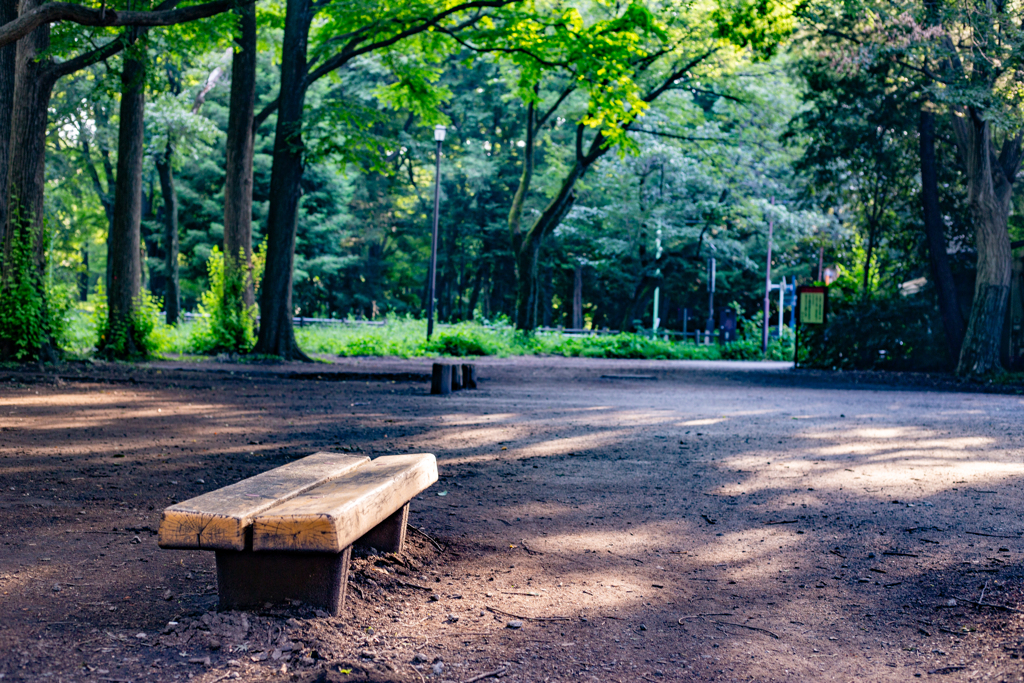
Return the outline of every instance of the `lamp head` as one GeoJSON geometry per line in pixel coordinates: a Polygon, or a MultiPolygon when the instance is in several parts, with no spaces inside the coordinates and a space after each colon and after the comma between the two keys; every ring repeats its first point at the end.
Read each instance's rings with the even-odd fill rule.
{"type": "Polygon", "coordinates": [[[445,138],[446,132],[446,126],[439,124],[435,126],[434,133],[434,137],[435,141],[439,142],[443,142],[445,138]]]}

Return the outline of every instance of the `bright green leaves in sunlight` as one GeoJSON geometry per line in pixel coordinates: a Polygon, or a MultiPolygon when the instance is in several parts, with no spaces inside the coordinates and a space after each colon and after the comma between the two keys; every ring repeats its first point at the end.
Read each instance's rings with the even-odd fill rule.
{"type": "Polygon", "coordinates": [[[719,5],[712,13],[712,18],[715,23],[717,37],[734,45],[752,48],[755,57],[769,57],[775,54],[780,44],[784,42],[794,30],[796,24],[791,5],[774,0],[720,0],[719,5]]]}

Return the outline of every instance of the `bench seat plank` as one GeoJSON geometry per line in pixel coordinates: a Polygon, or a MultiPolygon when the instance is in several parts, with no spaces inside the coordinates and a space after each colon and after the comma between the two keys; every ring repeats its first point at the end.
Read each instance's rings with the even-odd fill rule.
{"type": "Polygon", "coordinates": [[[378,457],[368,464],[332,481],[293,498],[255,517],[253,521],[253,551],[269,550],[319,552],[340,552],[404,506],[413,497],[437,481],[438,477],[435,457],[431,454],[410,454],[378,457]]]}
{"type": "Polygon", "coordinates": [[[243,550],[246,545],[246,533],[254,517],[278,504],[300,495],[313,488],[345,475],[369,462],[366,456],[319,452],[299,460],[222,488],[174,505],[164,510],[158,532],[158,545],[163,548],[217,550],[243,550]]]}

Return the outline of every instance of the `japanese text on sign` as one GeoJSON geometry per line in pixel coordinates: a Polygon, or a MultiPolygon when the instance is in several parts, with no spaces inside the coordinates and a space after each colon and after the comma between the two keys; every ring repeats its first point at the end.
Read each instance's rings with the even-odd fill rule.
{"type": "Polygon", "coordinates": [[[800,323],[817,324],[822,324],[824,321],[825,292],[802,292],[799,297],[800,323]]]}

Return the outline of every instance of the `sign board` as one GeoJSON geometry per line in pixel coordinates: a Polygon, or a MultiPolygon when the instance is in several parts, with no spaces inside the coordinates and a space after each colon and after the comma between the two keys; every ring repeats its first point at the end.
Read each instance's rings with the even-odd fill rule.
{"type": "Polygon", "coordinates": [[[731,342],[736,341],[737,317],[735,310],[731,308],[722,309],[719,315],[719,327],[720,331],[719,340],[720,343],[731,342]]]}
{"type": "Polygon", "coordinates": [[[799,287],[797,292],[799,316],[799,324],[824,324],[826,312],[827,289],[823,287],[799,287]]]}

